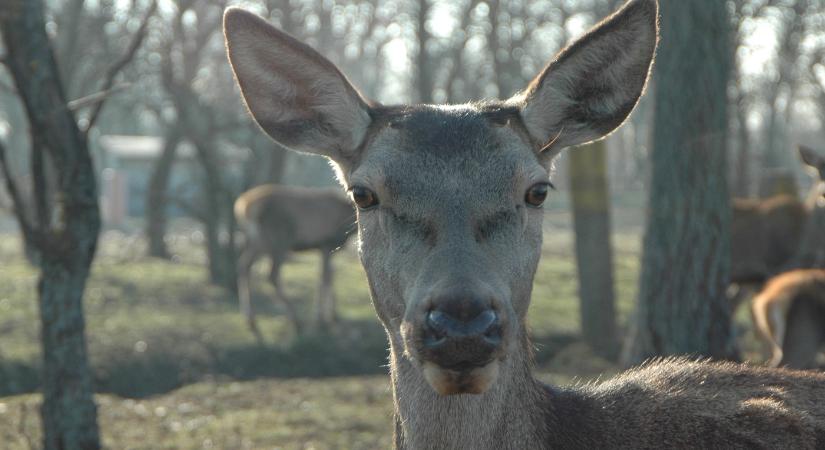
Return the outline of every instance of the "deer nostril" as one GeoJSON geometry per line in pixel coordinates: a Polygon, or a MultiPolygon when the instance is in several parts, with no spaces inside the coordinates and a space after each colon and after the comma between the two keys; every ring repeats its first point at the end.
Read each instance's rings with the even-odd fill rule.
{"type": "Polygon", "coordinates": [[[441,340],[448,337],[484,336],[486,340],[496,339],[500,340],[500,324],[498,315],[494,310],[490,309],[485,310],[469,320],[465,321],[456,318],[438,309],[435,309],[428,312],[426,318],[426,325],[430,333],[435,340],[441,340]]]}
{"type": "Polygon", "coordinates": [[[455,328],[456,322],[447,314],[437,310],[432,310],[427,314],[426,321],[429,330],[433,332],[440,337],[444,337],[448,334],[450,329],[455,328]]]}
{"type": "Polygon", "coordinates": [[[489,309],[484,311],[483,311],[470,321],[465,323],[464,328],[465,334],[470,335],[482,334],[486,335],[492,328],[498,324],[498,316],[495,311],[489,309]]]}

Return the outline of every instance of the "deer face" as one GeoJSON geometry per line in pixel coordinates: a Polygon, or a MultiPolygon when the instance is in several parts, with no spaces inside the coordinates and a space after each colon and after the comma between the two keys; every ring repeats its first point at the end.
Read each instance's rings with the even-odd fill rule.
{"type": "Polygon", "coordinates": [[[394,347],[421,366],[432,385],[441,393],[480,392],[488,387],[500,359],[504,358],[522,331],[541,245],[542,201],[548,189],[548,171],[541,163],[526,132],[518,126],[518,110],[514,108],[469,106],[419,107],[390,112],[378,119],[386,124],[376,133],[359,164],[345,177],[351,194],[359,208],[360,256],[369,278],[376,309],[392,338],[394,347]]]}
{"type": "Polygon", "coordinates": [[[333,65],[307,46],[278,31],[255,16],[238,9],[227,10],[224,23],[229,57],[248,108],[262,128],[274,139],[295,150],[323,154],[333,160],[343,184],[358,207],[360,257],[367,274],[374,306],[388,333],[394,355],[408,360],[440,394],[483,393],[503,374],[501,362],[515,352],[525,351],[525,319],[541,246],[542,203],[547,194],[551,159],[563,148],[603,137],[622,123],[634,107],[645,86],[656,43],[656,3],[652,0],[634,0],[557,56],[521,94],[503,102],[462,105],[384,107],[364,99],[333,65]]]}

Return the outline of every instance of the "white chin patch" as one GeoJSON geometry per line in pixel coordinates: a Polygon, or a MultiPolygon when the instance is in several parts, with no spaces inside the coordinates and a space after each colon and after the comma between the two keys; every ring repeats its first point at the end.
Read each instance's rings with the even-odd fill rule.
{"type": "Polygon", "coordinates": [[[445,369],[435,364],[428,362],[423,362],[422,369],[425,378],[432,388],[441,395],[470,394],[481,394],[487,391],[497,378],[499,366],[499,362],[495,360],[484,366],[464,371],[460,371],[445,369]]]}

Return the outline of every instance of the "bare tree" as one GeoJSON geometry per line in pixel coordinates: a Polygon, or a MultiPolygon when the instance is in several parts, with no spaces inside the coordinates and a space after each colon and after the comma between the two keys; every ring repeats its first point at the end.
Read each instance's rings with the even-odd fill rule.
{"type": "Polygon", "coordinates": [[[180,130],[174,126],[167,126],[164,138],[163,148],[160,156],[154,161],[147,191],[146,226],[146,235],[148,242],[148,256],[169,260],[170,256],[165,240],[167,220],[166,210],[167,206],[167,196],[168,186],[173,166],[177,153],[177,149],[181,141],[180,130]]]}
{"type": "Polygon", "coordinates": [[[777,52],[774,63],[775,67],[775,72],[772,78],[768,81],[766,103],[768,117],[764,130],[764,147],[763,167],[768,168],[789,167],[791,161],[790,157],[791,153],[787,151],[788,147],[783,136],[788,124],[791,108],[799,80],[799,71],[796,63],[802,51],[803,36],[806,32],[807,23],[805,19],[805,15],[814,2],[810,0],[791,0],[788,4],[775,8],[775,12],[779,18],[779,24],[777,52]]]}
{"type": "MultiPolygon", "coordinates": [[[[5,147],[0,143],[0,165],[24,241],[41,269],[38,290],[43,352],[43,402],[41,412],[43,427],[43,445],[45,449],[95,449],[101,447],[84,331],[83,293],[95,253],[100,224],[94,168],[87,144],[87,129],[81,129],[68,106],[55,57],[46,29],[43,3],[38,0],[15,0],[0,7],[0,30],[7,53],[3,60],[14,81],[16,91],[25,107],[31,132],[34,205],[35,214],[31,214],[9,167],[5,147]],[[53,162],[54,198],[50,198],[45,181],[45,158],[53,162]],[[54,205],[54,209],[45,207],[47,201],[54,205]]],[[[108,73],[107,80],[113,79],[135,52],[130,47],[108,73]]],[[[148,14],[133,42],[140,43],[148,14]]]]}
{"type": "Polygon", "coordinates": [[[431,8],[430,4],[431,0],[417,0],[415,3],[415,11],[414,11],[416,47],[415,61],[414,65],[415,71],[415,94],[416,98],[419,103],[433,103],[433,92],[435,86],[433,56],[430,52],[430,45],[432,42],[432,37],[427,27],[427,22],[429,18],[431,8]]]}

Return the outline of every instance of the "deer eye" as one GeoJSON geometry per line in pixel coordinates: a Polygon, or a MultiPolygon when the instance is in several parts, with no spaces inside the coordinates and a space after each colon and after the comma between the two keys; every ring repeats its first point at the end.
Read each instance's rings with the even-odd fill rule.
{"type": "Polygon", "coordinates": [[[525,201],[529,206],[536,207],[541,207],[547,196],[550,188],[552,188],[552,184],[548,182],[543,182],[535,184],[528,189],[525,195],[525,201]]]}
{"type": "Polygon", "coordinates": [[[361,209],[368,209],[378,205],[379,202],[377,197],[373,191],[361,186],[353,186],[349,191],[352,201],[361,209]]]}

